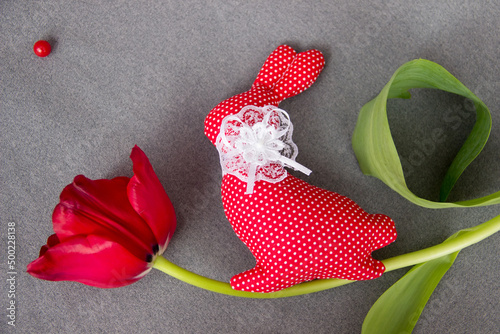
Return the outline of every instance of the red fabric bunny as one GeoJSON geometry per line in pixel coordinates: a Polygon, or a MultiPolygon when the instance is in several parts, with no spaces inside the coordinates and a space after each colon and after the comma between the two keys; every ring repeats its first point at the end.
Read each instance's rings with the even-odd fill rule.
{"type": "Polygon", "coordinates": [[[250,90],[225,100],[212,109],[205,121],[205,134],[219,150],[223,172],[222,197],[225,212],[236,234],[255,256],[257,266],[231,278],[231,284],[234,289],[257,292],[269,292],[278,291],[298,283],[315,279],[338,278],[353,280],[365,280],[379,277],[385,270],[384,264],[370,256],[372,252],[394,241],[396,237],[394,222],[387,216],[379,214],[368,214],[349,198],[311,185],[287,173],[284,167],[291,167],[307,174],[311,171],[294,161],[298,150],[291,140],[293,128],[287,113],[277,107],[280,102],[305,90],[316,80],[324,65],[324,58],[318,50],[311,50],[297,54],[291,47],[282,44],[267,59],[250,90]]]}

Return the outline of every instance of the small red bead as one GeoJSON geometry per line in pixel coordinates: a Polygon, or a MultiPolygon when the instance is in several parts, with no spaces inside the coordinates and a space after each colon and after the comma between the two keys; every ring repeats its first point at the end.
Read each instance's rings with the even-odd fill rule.
{"type": "Polygon", "coordinates": [[[38,40],[34,45],[33,49],[35,54],[40,57],[45,57],[49,55],[51,51],[51,46],[48,41],[42,40],[38,40]]]}

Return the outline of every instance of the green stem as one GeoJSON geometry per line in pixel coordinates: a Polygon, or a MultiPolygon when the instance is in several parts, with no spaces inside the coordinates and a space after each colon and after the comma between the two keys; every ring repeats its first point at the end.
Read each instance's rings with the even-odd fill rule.
{"type": "MultiPolygon", "coordinates": [[[[288,297],[312,293],[356,282],[352,281],[339,279],[331,279],[315,280],[299,284],[277,292],[267,293],[258,293],[233,290],[229,283],[218,281],[196,274],[174,264],[169,261],[162,256],[158,256],[155,260],[153,267],[169,275],[187,283],[203,289],[223,294],[240,297],[253,298],[260,298],[264,299],[288,297]]],[[[447,240],[441,244],[417,251],[390,258],[382,261],[386,267],[386,272],[406,267],[425,262],[453,253],[478,242],[486,238],[500,230],[500,215],[467,231],[455,238],[447,240]]]]}
{"type": "Polygon", "coordinates": [[[428,248],[390,258],[382,261],[386,267],[386,271],[390,271],[425,262],[453,253],[472,245],[492,235],[500,230],[500,215],[486,222],[469,229],[463,230],[463,234],[459,235],[452,239],[448,239],[442,243],[428,248]]]}

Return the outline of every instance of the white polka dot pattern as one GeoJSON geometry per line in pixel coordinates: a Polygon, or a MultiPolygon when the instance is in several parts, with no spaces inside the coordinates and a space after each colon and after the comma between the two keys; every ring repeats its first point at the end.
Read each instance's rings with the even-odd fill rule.
{"type": "Polygon", "coordinates": [[[312,85],[320,73],[324,66],[324,59],[322,54],[316,50],[311,50],[297,54],[290,46],[282,45],[275,50],[268,58],[264,64],[250,90],[230,98],[222,102],[213,109],[205,119],[205,135],[215,144],[216,138],[219,132],[222,119],[230,114],[236,114],[245,106],[250,105],[261,107],[268,105],[278,106],[278,104],[286,98],[296,95],[303,91],[312,85]]]}
{"type": "MultiPolygon", "coordinates": [[[[364,280],[379,277],[385,270],[384,264],[370,256],[372,252],[396,240],[396,232],[393,221],[385,215],[366,213],[354,202],[346,197],[311,185],[288,174],[282,182],[274,183],[256,181],[253,194],[245,194],[246,183],[227,173],[222,180],[222,197],[225,213],[237,235],[255,256],[257,266],[231,278],[231,285],[234,289],[257,292],[271,292],[280,290],[302,282],[315,279],[338,278],[353,280],[364,280]]],[[[261,107],[265,105],[277,106],[284,99],[297,94],[308,88],[316,79],[324,66],[324,58],[318,50],[311,50],[297,54],[291,47],[283,45],[279,47],[269,56],[250,90],[223,101],[210,112],[205,121],[205,134],[214,144],[223,118],[231,114],[237,114],[244,106],[251,105],[261,107]]]]}
{"type": "Polygon", "coordinates": [[[389,217],[379,214],[368,214],[353,201],[346,197],[311,185],[289,174],[286,179],[276,184],[260,181],[255,184],[254,193],[250,195],[244,195],[246,183],[231,175],[225,175],[222,184],[222,195],[225,212],[236,234],[245,244],[256,258],[256,266],[252,269],[235,276],[231,280],[231,284],[234,289],[257,292],[271,292],[280,290],[301,282],[315,279],[338,278],[353,280],[364,280],[379,277],[385,270],[384,265],[371,257],[372,251],[383,247],[397,239],[394,223],[389,217]]]}

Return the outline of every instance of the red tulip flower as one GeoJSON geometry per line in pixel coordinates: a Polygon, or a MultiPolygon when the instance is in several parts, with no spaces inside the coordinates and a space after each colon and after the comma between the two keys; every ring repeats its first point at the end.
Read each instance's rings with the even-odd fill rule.
{"type": "Polygon", "coordinates": [[[147,157],[139,147],[135,146],[130,156],[133,162],[134,177],[117,177],[113,179],[91,180],[82,175],[75,177],[73,183],[65,187],[60,196],[60,203],[55,207],[52,218],[54,234],[49,237],[47,244],[41,248],[39,258],[29,264],[27,270],[33,277],[53,281],[74,281],[101,288],[111,288],[124,286],[135,282],[145,276],[151,269],[157,256],[164,252],[176,226],[176,219],[172,204],[155,173],[147,157]]]}

